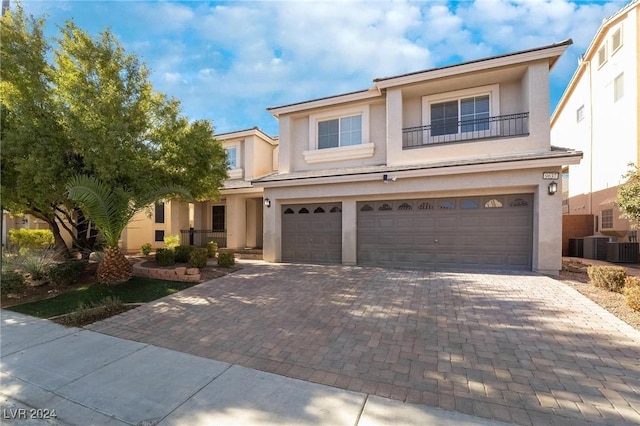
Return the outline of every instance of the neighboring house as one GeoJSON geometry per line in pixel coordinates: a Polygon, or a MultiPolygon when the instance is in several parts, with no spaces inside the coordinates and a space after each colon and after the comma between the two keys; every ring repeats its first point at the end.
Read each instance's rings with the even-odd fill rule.
{"type": "Polygon", "coordinates": [[[9,238],[10,230],[22,228],[29,229],[50,229],[46,222],[31,215],[13,215],[4,209],[3,211],[1,229],[1,242],[3,246],[10,244],[9,238]]]}
{"type": "MultiPolygon", "coordinates": [[[[551,143],[572,147],[584,152],[584,160],[579,164],[568,165],[568,188],[565,195],[564,213],[570,215],[590,215],[581,235],[567,235],[573,237],[598,234],[615,237],[621,242],[633,238],[629,221],[620,218],[620,213],[615,203],[618,187],[624,180],[622,176],[629,170],[628,162],[640,163],[640,93],[638,89],[640,76],[638,59],[640,55],[639,21],[640,17],[640,2],[634,1],[604,21],[581,60],[551,119],[551,143]]],[[[581,217],[565,218],[566,227],[574,227],[581,217]]]]}
{"type": "Polygon", "coordinates": [[[549,71],[572,41],[568,41],[543,47],[395,77],[375,79],[371,89],[271,108],[270,112],[279,119],[279,141],[278,172],[253,181],[255,187],[264,187],[264,258],[268,261],[398,266],[461,267],[531,270],[556,274],[561,268],[561,182],[558,177],[563,165],[580,163],[581,152],[551,146],[549,131],[549,71]]]}
{"type": "Polygon", "coordinates": [[[151,207],[151,212],[139,212],[122,234],[122,247],[129,252],[139,251],[142,244],[151,243],[153,248],[165,247],[164,238],[170,235],[180,235],[181,243],[199,246],[209,241],[216,241],[219,246],[233,249],[262,248],[263,189],[254,187],[250,180],[273,173],[278,143],[277,139],[272,138],[257,128],[216,135],[216,139],[221,141],[226,151],[229,164],[228,178],[224,183],[219,199],[191,204],[171,200],[151,207]]]}

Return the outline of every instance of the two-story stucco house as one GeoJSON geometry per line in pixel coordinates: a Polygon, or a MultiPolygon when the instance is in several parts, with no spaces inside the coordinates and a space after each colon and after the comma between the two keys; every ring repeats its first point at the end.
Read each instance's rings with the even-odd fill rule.
{"type": "MultiPolygon", "coordinates": [[[[566,191],[564,213],[570,215],[592,215],[581,234],[568,236],[578,237],[586,235],[601,234],[627,242],[632,233],[629,221],[620,218],[620,212],[615,203],[618,185],[624,182],[623,175],[629,170],[628,163],[640,164],[640,93],[638,88],[640,81],[640,37],[639,33],[640,3],[636,0],[627,5],[603,22],[580,62],[551,119],[551,141],[584,151],[584,161],[568,166],[568,187],[566,191]]],[[[564,218],[569,223],[577,223],[578,217],[564,218]]]]}
{"type": "Polygon", "coordinates": [[[351,265],[412,266],[531,270],[556,274],[561,268],[561,181],[557,179],[563,165],[579,163],[582,153],[551,146],[549,132],[549,71],[570,44],[571,40],[548,46],[404,75],[375,79],[371,89],[269,108],[279,122],[278,172],[253,181],[255,186],[264,188],[264,257],[266,261],[328,263],[351,265]]]}
{"type": "Polygon", "coordinates": [[[151,218],[146,212],[140,212],[135,216],[122,234],[122,248],[129,252],[139,251],[142,244],[151,243],[153,248],[165,247],[164,238],[170,235],[180,235],[181,243],[199,246],[209,241],[216,241],[219,246],[231,249],[262,248],[263,189],[252,185],[251,180],[273,173],[277,155],[278,141],[256,128],[216,135],[216,139],[222,143],[226,151],[229,164],[228,177],[221,189],[219,199],[190,204],[172,200],[152,206],[151,218]]]}

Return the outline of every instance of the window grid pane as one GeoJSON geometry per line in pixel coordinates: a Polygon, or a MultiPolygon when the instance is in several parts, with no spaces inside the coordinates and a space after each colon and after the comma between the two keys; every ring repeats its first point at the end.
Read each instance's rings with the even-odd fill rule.
{"type": "Polygon", "coordinates": [[[343,117],[339,119],[335,119],[318,122],[318,149],[333,148],[343,146],[357,145],[362,143],[362,115],[343,117]]]}
{"type": "Polygon", "coordinates": [[[615,78],[614,83],[614,102],[616,102],[621,99],[624,95],[624,74],[620,74],[619,76],[615,78]]]}
{"type": "Polygon", "coordinates": [[[431,135],[436,136],[452,134],[458,134],[458,100],[434,104],[431,105],[431,135]]]}
{"type": "Polygon", "coordinates": [[[461,131],[464,132],[487,130],[489,129],[489,95],[463,99],[460,101],[461,107],[461,115],[460,119],[461,123],[461,131]]]}

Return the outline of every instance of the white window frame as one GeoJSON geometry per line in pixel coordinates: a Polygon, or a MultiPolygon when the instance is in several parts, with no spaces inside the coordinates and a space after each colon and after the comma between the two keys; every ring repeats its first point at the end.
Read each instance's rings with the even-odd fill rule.
{"type": "Polygon", "coordinates": [[[368,104],[313,114],[309,115],[309,137],[308,150],[303,152],[304,157],[307,164],[311,164],[356,159],[373,157],[374,153],[374,144],[370,142],[370,108],[368,104]],[[320,122],[349,117],[356,116],[361,115],[361,143],[356,145],[351,145],[320,149],[318,147],[318,126],[320,122]]]}
{"type": "MultiPolygon", "coordinates": [[[[493,85],[483,86],[474,88],[426,96],[422,96],[422,122],[423,126],[427,126],[431,124],[431,105],[451,101],[465,99],[473,97],[485,96],[489,95],[489,117],[500,116],[500,102],[499,83],[493,85]]],[[[498,122],[490,122],[490,128],[487,134],[491,137],[500,136],[500,127],[498,122]]],[[[470,139],[474,132],[465,132],[463,133],[457,133],[453,141],[470,139]]],[[[449,137],[453,135],[440,135],[438,136],[429,136],[429,141],[435,142],[443,138],[449,137]]],[[[460,108],[458,114],[460,117],[460,108]]]]}
{"type": "Polygon", "coordinates": [[[224,146],[225,152],[234,149],[236,154],[235,168],[231,168],[227,170],[227,172],[229,179],[239,179],[243,177],[244,169],[238,166],[242,164],[241,159],[241,151],[240,142],[229,144],[224,146]]]}
{"type": "Polygon", "coordinates": [[[607,44],[605,43],[598,49],[596,54],[598,63],[598,69],[599,69],[605,65],[608,59],[607,52],[607,44]],[[602,51],[602,56],[601,54],[602,51]]]}
{"type": "Polygon", "coordinates": [[[614,78],[613,83],[613,99],[614,103],[618,102],[619,101],[623,98],[624,98],[624,72],[622,72],[614,78]]]}
{"type": "Polygon", "coordinates": [[[610,209],[605,209],[601,211],[601,229],[613,229],[614,227],[614,223],[613,210],[612,208],[610,209]],[[605,217],[605,212],[606,213],[606,219],[605,217]]]}
{"type": "Polygon", "coordinates": [[[612,56],[622,47],[623,43],[623,27],[621,24],[613,33],[611,37],[611,43],[612,49],[611,56],[612,56]],[[617,33],[619,36],[619,42],[618,46],[614,46],[614,40],[617,33]]]}

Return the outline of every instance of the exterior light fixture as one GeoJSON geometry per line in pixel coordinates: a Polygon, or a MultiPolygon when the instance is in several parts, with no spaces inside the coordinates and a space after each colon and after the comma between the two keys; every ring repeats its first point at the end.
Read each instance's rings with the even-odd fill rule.
{"type": "Polygon", "coordinates": [[[548,184],[548,193],[549,195],[553,195],[557,192],[558,186],[556,182],[554,181],[548,184]]]}
{"type": "Polygon", "coordinates": [[[384,174],[383,177],[383,182],[385,183],[389,183],[389,181],[394,182],[396,181],[397,177],[395,176],[389,176],[386,174],[384,174]]]}
{"type": "Polygon", "coordinates": [[[264,201],[264,206],[268,208],[271,206],[271,202],[269,198],[265,198],[264,201]]]}

